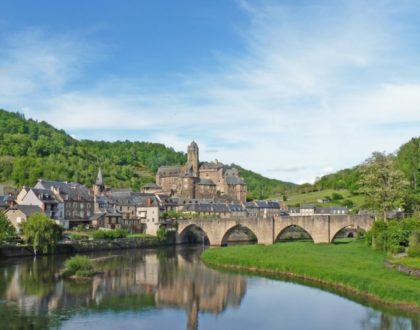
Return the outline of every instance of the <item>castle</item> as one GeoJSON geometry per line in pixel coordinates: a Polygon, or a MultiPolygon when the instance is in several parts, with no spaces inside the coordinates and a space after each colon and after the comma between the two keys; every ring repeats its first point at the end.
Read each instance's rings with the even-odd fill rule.
{"type": "Polygon", "coordinates": [[[213,162],[199,162],[199,149],[197,144],[193,141],[188,147],[187,156],[187,162],[185,165],[167,166],[161,166],[158,170],[156,176],[156,184],[160,186],[163,192],[169,194],[188,199],[222,199],[228,201],[245,202],[247,191],[246,184],[243,178],[239,176],[238,170],[225,165],[217,161],[213,162]]]}

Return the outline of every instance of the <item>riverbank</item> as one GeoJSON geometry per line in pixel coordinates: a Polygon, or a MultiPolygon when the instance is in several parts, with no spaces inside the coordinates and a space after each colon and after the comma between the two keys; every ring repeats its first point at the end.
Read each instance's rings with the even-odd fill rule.
{"type": "MultiPolygon", "coordinates": [[[[100,251],[115,250],[159,247],[168,245],[167,241],[162,241],[155,237],[132,237],[130,238],[109,239],[83,240],[76,240],[58,244],[52,254],[65,254],[86,253],[100,251]]],[[[20,257],[33,256],[33,250],[31,246],[27,245],[4,245],[0,247],[0,259],[16,257],[20,257]]],[[[42,256],[42,253],[38,254],[42,256]]]]}
{"type": "Polygon", "coordinates": [[[347,244],[315,244],[308,242],[298,242],[282,243],[269,246],[258,245],[246,246],[233,246],[225,248],[209,249],[203,253],[202,258],[208,265],[229,269],[241,270],[262,275],[276,275],[308,281],[330,287],[335,290],[361,297],[370,301],[412,313],[420,313],[420,279],[384,267],[385,254],[370,248],[362,241],[355,241],[347,244]]]}

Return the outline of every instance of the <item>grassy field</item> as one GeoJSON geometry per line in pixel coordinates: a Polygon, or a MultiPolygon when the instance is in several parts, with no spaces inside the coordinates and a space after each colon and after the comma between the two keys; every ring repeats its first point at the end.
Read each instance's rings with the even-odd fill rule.
{"type": "Polygon", "coordinates": [[[359,207],[364,204],[364,196],[360,195],[353,195],[347,190],[339,190],[327,189],[325,190],[315,192],[292,194],[288,195],[287,202],[285,202],[289,205],[302,204],[319,204],[320,206],[327,207],[335,205],[340,205],[342,201],[346,200],[350,200],[354,203],[355,207],[359,207]],[[342,195],[344,199],[333,202],[323,203],[321,204],[317,201],[320,200],[325,199],[326,196],[331,196],[334,192],[342,195]]]}
{"type": "Polygon", "coordinates": [[[362,241],[356,241],[346,244],[316,244],[305,242],[282,243],[269,246],[258,245],[238,246],[206,250],[202,256],[203,260],[210,265],[221,267],[225,266],[272,274],[280,274],[294,276],[301,279],[310,279],[323,284],[327,284],[334,288],[341,288],[345,290],[351,290],[354,294],[363,296],[372,300],[403,309],[420,312],[420,279],[385,268],[384,264],[385,254],[370,248],[362,241]]]}

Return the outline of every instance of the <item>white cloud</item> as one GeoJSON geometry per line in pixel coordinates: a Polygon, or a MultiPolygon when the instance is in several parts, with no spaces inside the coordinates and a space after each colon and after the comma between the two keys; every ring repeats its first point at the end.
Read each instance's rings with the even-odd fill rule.
{"type": "MultiPolygon", "coordinates": [[[[419,65],[400,49],[407,43],[404,31],[405,27],[400,21],[408,3],[402,1],[400,5],[383,2],[375,4],[369,1],[342,1],[335,5],[322,2],[309,4],[305,7],[264,2],[255,5],[242,0],[239,5],[249,18],[249,29],[241,32],[248,50],[240,57],[221,59],[221,69],[216,72],[208,72],[204,69],[198,73],[187,75],[180,73],[178,88],[157,85],[147,88],[143,77],[122,77],[96,80],[87,87],[74,87],[72,82],[85,80],[85,66],[92,61],[95,48],[76,36],[53,37],[41,31],[22,33],[9,42],[0,61],[0,102],[12,110],[24,109],[25,115],[51,122],[55,126],[69,130],[138,130],[140,139],[164,143],[178,150],[184,150],[189,140],[198,140],[203,159],[217,159],[227,163],[236,163],[258,172],[285,180],[298,182],[313,181],[315,177],[327,173],[327,169],[339,169],[357,164],[375,150],[393,151],[404,141],[418,133],[420,126],[420,81],[412,68],[419,65]]],[[[413,15],[419,16],[419,12],[409,8],[413,15]]]]}

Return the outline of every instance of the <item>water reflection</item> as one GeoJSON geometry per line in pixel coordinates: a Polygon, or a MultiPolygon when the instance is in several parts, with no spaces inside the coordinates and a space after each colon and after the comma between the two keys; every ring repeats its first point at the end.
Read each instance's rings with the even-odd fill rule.
{"type": "Polygon", "coordinates": [[[95,253],[91,258],[105,258],[100,262],[104,273],[86,281],[64,280],[58,276],[67,256],[9,260],[0,262],[0,329],[46,329],[66,327],[79,328],[78,320],[91,320],[83,326],[89,330],[119,327],[113,323],[112,315],[123,314],[127,329],[135,326],[155,328],[169,327],[173,329],[179,327],[179,317],[176,324],[166,315],[157,315],[157,311],[174,311],[186,318],[181,328],[194,329],[203,328],[254,329],[258,327],[266,329],[282,327],[290,329],[334,329],[338,323],[341,329],[385,330],[390,329],[420,329],[419,320],[393,316],[316,289],[280,281],[226,274],[208,268],[199,261],[200,248],[180,247],[145,251],[124,251],[109,259],[111,253],[95,253]],[[301,317],[300,308],[305,310],[305,317],[301,317]]]}
{"type": "Polygon", "coordinates": [[[26,322],[28,327],[52,327],[60,325],[60,320],[68,318],[71,314],[92,310],[101,311],[105,310],[120,311],[170,307],[182,309],[187,313],[187,329],[198,329],[198,312],[219,314],[229,306],[238,306],[246,293],[246,279],[242,276],[232,276],[208,269],[199,260],[200,249],[186,247],[175,249],[167,249],[155,251],[128,251],[100,262],[103,274],[95,276],[90,280],[64,280],[59,277],[59,271],[63,268],[64,259],[59,257],[48,257],[19,261],[15,264],[4,265],[0,268],[1,274],[0,296],[6,301],[0,307],[0,320],[14,322],[17,314],[26,322]],[[2,314],[12,312],[16,316],[6,315],[2,314]]]}

